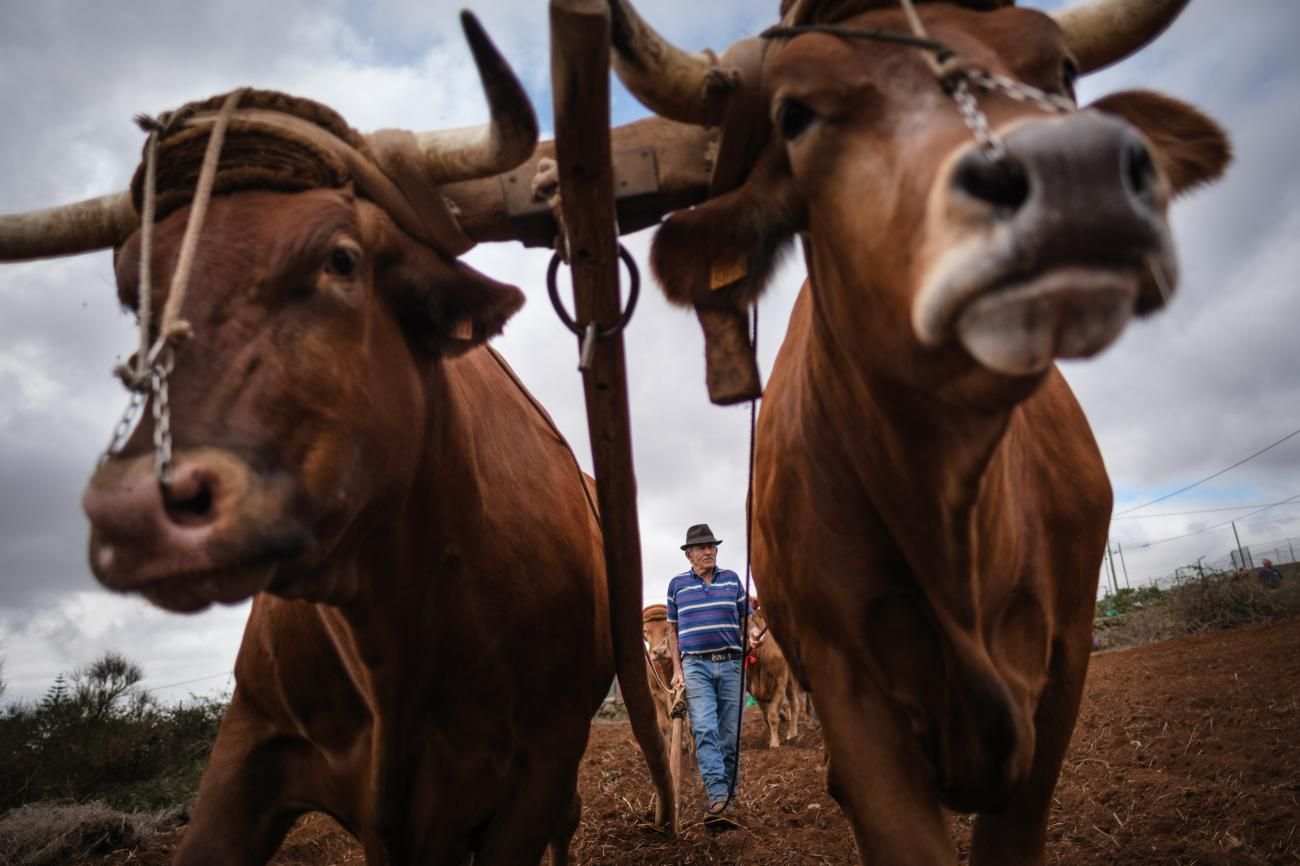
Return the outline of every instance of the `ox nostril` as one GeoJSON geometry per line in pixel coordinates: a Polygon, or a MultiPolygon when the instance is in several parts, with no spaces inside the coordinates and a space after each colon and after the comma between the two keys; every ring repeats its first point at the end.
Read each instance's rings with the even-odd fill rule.
{"type": "Polygon", "coordinates": [[[177,479],[170,488],[165,488],[163,494],[164,506],[169,519],[178,526],[200,526],[211,522],[214,518],[214,493],[211,485],[205,477],[195,475],[183,480],[177,479]]]}
{"type": "Polygon", "coordinates": [[[1144,143],[1135,137],[1128,137],[1121,149],[1121,170],[1126,188],[1130,195],[1149,206],[1154,203],[1154,192],[1157,176],[1156,168],[1149,150],[1144,143]]]}
{"type": "Polygon", "coordinates": [[[963,156],[955,168],[952,183],[955,189],[981,202],[991,206],[1002,215],[1013,213],[1023,205],[1029,196],[1029,181],[1022,165],[1009,154],[999,159],[992,159],[982,150],[972,150],[963,156]]]}

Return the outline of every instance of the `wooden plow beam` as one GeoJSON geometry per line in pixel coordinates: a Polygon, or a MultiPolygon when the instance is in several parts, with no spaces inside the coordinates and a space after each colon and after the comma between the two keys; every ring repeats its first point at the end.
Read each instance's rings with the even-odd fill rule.
{"type": "Polygon", "coordinates": [[[562,224],[559,245],[567,250],[574,292],[575,319],[583,335],[580,353],[610,596],[615,662],[635,735],[644,754],[657,792],[656,826],[678,832],[676,800],[667,757],[643,663],[644,649],[641,641],[642,567],[622,328],[614,326],[623,316],[619,294],[619,245],[611,142],[609,85],[610,23],[607,0],[550,0],[550,16],[553,99],[562,224]]]}

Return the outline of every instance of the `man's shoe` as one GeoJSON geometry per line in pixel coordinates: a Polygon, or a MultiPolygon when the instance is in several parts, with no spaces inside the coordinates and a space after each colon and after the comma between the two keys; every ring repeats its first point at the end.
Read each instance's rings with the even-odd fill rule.
{"type": "Polygon", "coordinates": [[[728,803],[724,800],[718,800],[710,803],[706,811],[706,814],[711,817],[721,815],[728,803]]]}

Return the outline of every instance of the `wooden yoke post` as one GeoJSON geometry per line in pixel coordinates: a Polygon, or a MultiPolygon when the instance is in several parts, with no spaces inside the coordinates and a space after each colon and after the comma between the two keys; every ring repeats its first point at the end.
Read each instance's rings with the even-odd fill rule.
{"type": "MultiPolygon", "coordinates": [[[[607,0],[550,0],[550,18],[553,97],[560,195],[563,223],[575,295],[575,320],[583,326],[593,322],[602,331],[620,319],[618,233],[611,148],[609,83],[610,23],[607,0]]],[[[641,638],[642,576],[636,485],[633,467],[623,339],[621,329],[593,342],[584,355],[583,379],[607,569],[615,663],[634,733],[645,756],[657,794],[656,825],[677,832],[677,812],[666,752],[644,668],[641,638]]]]}

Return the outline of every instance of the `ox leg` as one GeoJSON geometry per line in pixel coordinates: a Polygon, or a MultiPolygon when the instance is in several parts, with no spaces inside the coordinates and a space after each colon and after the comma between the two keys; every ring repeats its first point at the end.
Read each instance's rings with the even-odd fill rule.
{"type": "Polygon", "coordinates": [[[779,730],[780,714],[782,702],[779,696],[767,702],[763,709],[764,717],[769,730],[769,748],[777,748],[780,744],[779,730]]]}
{"type": "Polygon", "coordinates": [[[798,738],[798,726],[800,711],[800,703],[798,689],[794,682],[793,677],[788,677],[783,691],[789,710],[789,720],[787,734],[787,742],[798,738]]]}
{"type": "MultiPolygon", "coordinates": [[[[1001,813],[978,816],[972,838],[970,866],[1042,866],[1046,858],[1046,830],[1052,802],[1052,797],[1069,744],[1080,705],[1089,657],[1088,651],[1070,653],[1062,648],[1055,659],[1049,677],[1049,684],[1041,697],[1035,717],[1036,736],[1034,762],[1030,774],[1007,808],[1001,813]]],[[[1073,646],[1088,647],[1089,634],[1082,640],[1074,640],[1073,646]]]]}
{"type": "Polygon", "coordinates": [[[549,858],[549,866],[568,866],[571,840],[580,823],[582,800],[580,795],[575,789],[569,810],[563,815],[548,846],[549,858]]]}
{"type": "Polygon", "coordinates": [[[173,862],[175,866],[261,866],[271,858],[296,819],[308,810],[292,787],[294,780],[314,775],[310,747],[302,741],[275,738],[268,725],[248,712],[237,691],[223,720],[200,785],[197,801],[188,828],[173,862]]]}
{"type": "Polygon", "coordinates": [[[568,846],[578,826],[580,803],[577,793],[577,760],[562,766],[534,753],[535,764],[528,775],[520,779],[509,800],[491,819],[473,861],[476,866],[537,866],[544,852],[549,851],[553,866],[569,863],[568,846]]]}
{"type": "Polygon", "coordinates": [[[827,773],[828,789],[852,825],[861,863],[897,866],[952,866],[957,860],[936,795],[909,731],[902,728],[887,704],[870,686],[863,687],[839,664],[829,680],[815,682],[814,701],[819,714],[829,760],[827,773]]]}

